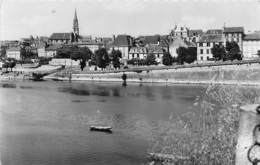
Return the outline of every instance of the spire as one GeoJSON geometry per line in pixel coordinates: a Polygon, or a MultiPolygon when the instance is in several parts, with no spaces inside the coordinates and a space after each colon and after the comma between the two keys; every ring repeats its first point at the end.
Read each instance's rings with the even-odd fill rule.
{"type": "Polygon", "coordinates": [[[75,8],[74,21],[78,21],[76,8],[75,8]]]}
{"type": "Polygon", "coordinates": [[[76,8],[75,7],[75,12],[73,22],[73,30],[74,34],[79,35],[79,28],[77,14],[76,8]]]}

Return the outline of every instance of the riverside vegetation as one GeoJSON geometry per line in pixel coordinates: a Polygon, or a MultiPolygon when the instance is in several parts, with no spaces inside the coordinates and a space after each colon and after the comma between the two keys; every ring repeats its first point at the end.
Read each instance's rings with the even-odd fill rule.
{"type": "MultiPolygon", "coordinates": [[[[178,159],[174,162],[163,162],[164,165],[174,164],[201,165],[214,165],[218,164],[225,165],[230,165],[235,164],[235,152],[237,141],[237,137],[239,118],[239,105],[242,105],[252,103],[260,103],[260,90],[256,90],[256,88],[252,88],[235,86],[226,86],[210,85],[207,89],[205,93],[201,98],[197,98],[193,106],[199,106],[199,115],[194,114],[197,112],[191,112],[177,117],[177,119],[170,116],[169,120],[160,123],[156,130],[158,136],[153,139],[153,144],[148,152],[169,154],[180,157],[188,157],[189,161],[178,159]]],[[[149,164],[154,164],[154,162],[149,162],[149,164]]]]}

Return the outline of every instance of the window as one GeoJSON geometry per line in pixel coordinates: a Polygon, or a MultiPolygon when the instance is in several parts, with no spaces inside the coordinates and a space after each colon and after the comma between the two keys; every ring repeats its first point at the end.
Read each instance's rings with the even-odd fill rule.
{"type": "Polygon", "coordinates": [[[200,59],[203,60],[203,56],[201,56],[200,59]]]}
{"type": "Polygon", "coordinates": [[[137,58],[139,58],[139,54],[137,54],[137,58]]]}
{"type": "Polygon", "coordinates": [[[203,45],[203,43],[199,43],[199,46],[202,47],[203,45]]]}
{"type": "Polygon", "coordinates": [[[203,54],[203,49],[200,49],[200,54],[203,54]]]}
{"type": "Polygon", "coordinates": [[[207,54],[209,54],[209,49],[207,49],[207,54]]]}
{"type": "Polygon", "coordinates": [[[160,55],[158,53],[157,57],[160,58],[160,55]]]}
{"type": "Polygon", "coordinates": [[[132,58],[134,58],[134,54],[132,54],[132,58]]]}
{"type": "Polygon", "coordinates": [[[209,56],[207,56],[207,60],[209,60],[209,56]]]}
{"type": "Polygon", "coordinates": [[[207,47],[211,46],[210,45],[210,43],[207,43],[207,47]]]}

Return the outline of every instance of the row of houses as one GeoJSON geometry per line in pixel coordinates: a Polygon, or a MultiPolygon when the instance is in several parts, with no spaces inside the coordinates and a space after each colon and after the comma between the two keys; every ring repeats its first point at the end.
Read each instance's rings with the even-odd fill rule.
{"type": "Polygon", "coordinates": [[[175,26],[173,30],[167,35],[151,35],[135,37],[126,34],[110,37],[112,38],[104,38],[100,37],[94,39],[90,36],[83,36],[79,35],[78,30],[72,33],[54,33],[49,37],[37,37],[35,38],[31,37],[23,39],[18,42],[7,42],[1,45],[7,45],[8,49],[6,49],[6,57],[21,60],[21,49],[25,48],[36,53],[40,57],[56,57],[58,49],[65,45],[75,45],[79,47],[87,47],[93,52],[103,47],[107,49],[109,53],[113,49],[122,51],[122,61],[125,62],[132,59],[145,59],[148,54],[154,54],[157,62],[162,62],[162,59],[164,52],[169,52],[173,57],[177,57],[176,50],[180,47],[197,47],[197,62],[205,62],[211,60],[213,57],[211,50],[215,44],[226,46],[226,42],[236,41],[239,46],[244,59],[250,59],[257,58],[260,47],[260,32],[256,32],[245,34],[243,27],[225,27],[221,29],[210,29],[204,32],[202,29],[190,29],[184,26],[175,26]]]}

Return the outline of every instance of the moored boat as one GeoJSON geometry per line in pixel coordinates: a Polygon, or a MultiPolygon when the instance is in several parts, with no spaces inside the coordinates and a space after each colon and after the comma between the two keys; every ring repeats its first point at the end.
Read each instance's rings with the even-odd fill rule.
{"type": "Polygon", "coordinates": [[[90,126],[90,131],[96,131],[105,132],[112,133],[112,127],[108,126],[90,126]]]}

